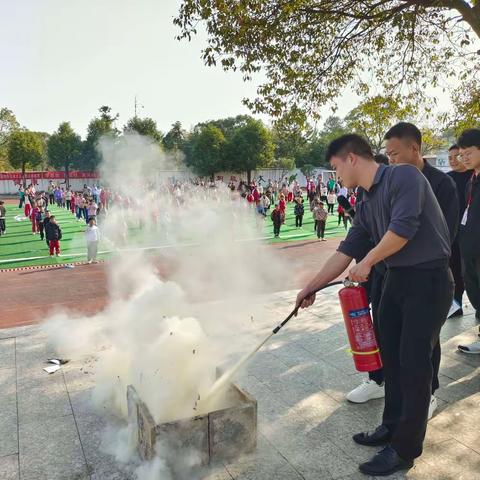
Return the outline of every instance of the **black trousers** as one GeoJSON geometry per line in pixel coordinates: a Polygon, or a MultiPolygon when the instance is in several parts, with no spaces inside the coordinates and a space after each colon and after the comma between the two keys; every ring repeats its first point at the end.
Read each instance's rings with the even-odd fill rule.
{"type": "Polygon", "coordinates": [[[392,433],[391,445],[403,459],[412,459],[418,457],[422,452],[431,395],[433,371],[432,358],[434,350],[439,341],[440,330],[446,319],[453,297],[454,286],[452,274],[448,268],[440,268],[428,270],[406,267],[388,269],[384,281],[382,295],[378,311],[380,341],[385,378],[385,404],[382,423],[387,426],[392,433]]]}
{"type": "Polygon", "coordinates": [[[278,236],[280,232],[281,223],[275,223],[273,224],[274,230],[274,236],[278,236]]]}
{"type": "MultiPolygon", "coordinates": [[[[376,336],[378,342],[379,342],[378,315],[378,309],[381,299],[384,276],[376,270],[372,269],[371,277],[370,294],[371,310],[373,323],[376,336]]],[[[383,368],[377,370],[369,372],[369,378],[375,381],[379,385],[384,382],[384,375],[383,368]]]]}
{"type": "Polygon", "coordinates": [[[324,220],[317,220],[316,231],[317,234],[317,238],[324,238],[325,229],[326,221],[324,220]]]}
{"type": "Polygon", "coordinates": [[[303,215],[296,215],[295,218],[296,223],[296,227],[302,227],[303,217],[303,215]]]}
{"type": "Polygon", "coordinates": [[[51,205],[55,203],[54,200],[54,194],[49,194],[49,204],[51,205]]]}
{"type": "Polygon", "coordinates": [[[465,288],[464,283],[462,269],[462,262],[460,249],[459,244],[455,241],[451,247],[452,252],[450,260],[450,269],[451,269],[455,284],[454,299],[462,306],[462,299],[465,288]]]}
{"type": "Polygon", "coordinates": [[[480,257],[469,257],[471,258],[462,257],[463,276],[464,280],[465,288],[467,295],[473,307],[478,314],[480,311],[480,257]]]}
{"type": "Polygon", "coordinates": [[[71,207],[71,200],[66,200],[66,207],[69,211],[71,207]]]}
{"type": "Polygon", "coordinates": [[[333,214],[334,212],[334,204],[332,203],[327,203],[328,210],[328,214],[329,213],[333,214]]]}
{"type": "Polygon", "coordinates": [[[5,219],[0,219],[0,235],[6,231],[6,228],[5,219]]]}

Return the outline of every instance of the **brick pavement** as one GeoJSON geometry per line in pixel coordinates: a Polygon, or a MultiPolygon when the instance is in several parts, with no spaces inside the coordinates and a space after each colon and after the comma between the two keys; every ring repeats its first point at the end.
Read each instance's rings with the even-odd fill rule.
{"type": "MultiPolygon", "coordinates": [[[[367,478],[358,473],[357,465],[371,456],[376,449],[357,446],[350,438],[353,433],[376,426],[380,418],[383,400],[376,400],[359,406],[345,402],[345,394],[360,382],[362,376],[354,370],[352,360],[346,352],[346,339],[335,291],[321,293],[313,308],[304,311],[267,344],[254,358],[240,377],[239,383],[258,399],[258,448],[254,453],[226,464],[190,473],[187,480],[353,480],[367,478]]],[[[114,421],[105,411],[100,414],[92,408],[90,401],[95,375],[90,363],[71,362],[51,376],[43,372],[44,362],[52,353],[39,326],[0,329],[0,480],[127,480],[135,478],[131,466],[119,464],[101,448],[102,432],[106,424],[114,421]]],[[[454,349],[458,343],[473,340],[477,327],[472,310],[467,307],[462,318],[448,321],[442,331],[441,387],[437,394],[440,406],[439,411],[429,423],[424,454],[409,473],[386,477],[391,479],[444,480],[480,480],[480,357],[458,354],[454,349]]],[[[288,313],[296,292],[289,291],[258,297],[259,302],[268,302],[280,319],[288,313]]],[[[271,329],[272,324],[258,319],[257,334],[260,339],[271,329]]]]}

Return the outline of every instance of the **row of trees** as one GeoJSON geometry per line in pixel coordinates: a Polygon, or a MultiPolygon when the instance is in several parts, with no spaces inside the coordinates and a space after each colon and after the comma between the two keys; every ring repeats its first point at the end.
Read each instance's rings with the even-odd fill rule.
{"type": "MultiPolygon", "coordinates": [[[[377,95],[364,100],[343,118],[336,116],[329,116],[320,130],[309,125],[302,113],[294,110],[279,119],[269,128],[260,121],[245,115],[199,123],[190,131],[185,130],[179,121],[164,135],[158,129],[155,121],[150,118],[132,117],[120,131],[116,126],[119,114],[113,114],[110,107],[102,106],[99,110],[99,115],[90,120],[84,141],[68,122],[62,122],[54,133],[34,132],[21,128],[13,113],[6,108],[0,109],[0,169],[17,169],[23,172],[27,169],[48,168],[65,170],[67,178],[70,170],[95,170],[101,160],[97,144],[101,137],[119,138],[123,134],[135,132],[147,137],[170,155],[177,165],[184,163],[199,175],[211,177],[222,171],[246,172],[249,180],[253,170],[264,167],[278,168],[286,172],[298,166],[307,176],[315,167],[324,166],[325,151],[330,141],[346,132],[358,132],[369,140],[376,154],[383,148],[383,136],[390,126],[401,120],[415,120],[419,114],[418,107],[403,97],[396,98],[377,95]]],[[[428,154],[443,149],[454,139],[455,129],[447,128],[442,130],[424,127],[424,153],[428,154]]],[[[458,124],[463,127],[475,123],[478,119],[465,115],[458,124]]]]}

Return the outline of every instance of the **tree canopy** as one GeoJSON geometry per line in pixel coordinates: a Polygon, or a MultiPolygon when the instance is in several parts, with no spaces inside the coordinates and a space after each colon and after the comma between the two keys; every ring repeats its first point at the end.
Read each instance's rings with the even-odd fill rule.
{"type": "Polygon", "coordinates": [[[191,154],[187,156],[187,165],[192,168],[194,172],[202,176],[208,176],[213,180],[215,174],[223,170],[225,165],[224,160],[226,140],[222,132],[218,127],[209,124],[194,132],[191,139],[191,154]]]}
{"type": "Polygon", "coordinates": [[[368,140],[375,154],[380,153],[384,143],[384,136],[388,129],[396,123],[400,121],[408,121],[415,113],[415,109],[413,105],[402,101],[401,97],[385,96],[376,95],[363,101],[356,107],[350,111],[345,120],[347,129],[364,136],[368,140]]]}
{"type": "Polygon", "coordinates": [[[82,153],[82,141],[80,136],[74,132],[69,122],[64,122],[59,125],[58,130],[51,135],[47,141],[47,154],[50,165],[56,168],[61,168],[65,170],[67,186],[69,183],[69,173],[70,169],[79,167],[82,153]]]}
{"type": "Polygon", "coordinates": [[[460,0],[267,0],[259,2],[240,2],[236,0],[183,0],[174,23],[180,28],[179,39],[191,39],[201,23],[207,32],[207,43],[201,54],[206,65],[219,65],[226,70],[239,70],[246,81],[261,70],[267,79],[258,89],[258,98],[243,100],[254,112],[263,112],[276,117],[292,109],[302,110],[313,116],[318,116],[318,106],[336,99],[346,86],[353,83],[357,92],[366,95],[373,84],[388,88],[388,93],[405,87],[420,95],[433,86],[439,85],[448,77],[467,79],[478,64],[480,29],[480,2],[460,0]]]}
{"type": "Polygon", "coordinates": [[[84,143],[82,158],[82,167],[85,169],[93,170],[97,168],[101,160],[101,155],[97,148],[100,138],[106,136],[113,138],[117,137],[120,133],[115,126],[115,123],[118,118],[118,114],[112,115],[110,106],[102,106],[99,108],[100,116],[92,119],[87,128],[87,137],[84,143]]]}
{"type": "Polygon", "coordinates": [[[128,121],[124,128],[124,132],[136,132],[141,135],[151,138],[154,142],[158,143],[161,142],[163,136],[158,130],[156,122],[152,118],[146,117],[147,118],[142,118],[135,116],[128,120],[128,121]]]}
{"type": "Polygon", "coordinates": [[[10,136],[8,144],[8,156],[10,164],[15,168],[20,169],[25,183],[25,174],[26,168],[33,168],[39,165],[43,161],[45,153],[45,140],[43,135],[37,132],[18,130],[13,132],[10,136]]]}
{"type": "Polygon", "coordinates": [[[9,109],[4,107],[0,109],[0,169],[6,169],[11,168],[8,159],[8,140],[12,132],[18,130],[20,126],[13,112],[9,109]]]}
{"type": "Polygon", "coordinates": [[[237,128],[234,133],[228,144],[227,155],[227,168],[237,172],[246,172],[248,182],[251,182],[251,175],[252,171],[260,167],[268,167],[273,158],[274,148],[270,133],[266,128],[261,121],[252,119],[242,126],[237,128]]]}

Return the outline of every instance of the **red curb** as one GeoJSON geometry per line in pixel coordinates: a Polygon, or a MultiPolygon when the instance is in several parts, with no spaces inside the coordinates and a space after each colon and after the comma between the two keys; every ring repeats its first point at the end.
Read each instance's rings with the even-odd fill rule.
{"type": "MultiPolygon", "coordinates": [[[[77,261],[75,262],[71,262],[52,265],[48,265],[28,266],[20,267],[4,268],[0,269],[0,273],[20,271],[29,270],[37,270],[46,269],[44,270],[53,269],[64,268],[68,265],[82,265],[87,264],[87,261],[77,261]]],[[[104,263],[106,260],[98,260],[97,263],[104,263]]]]}

